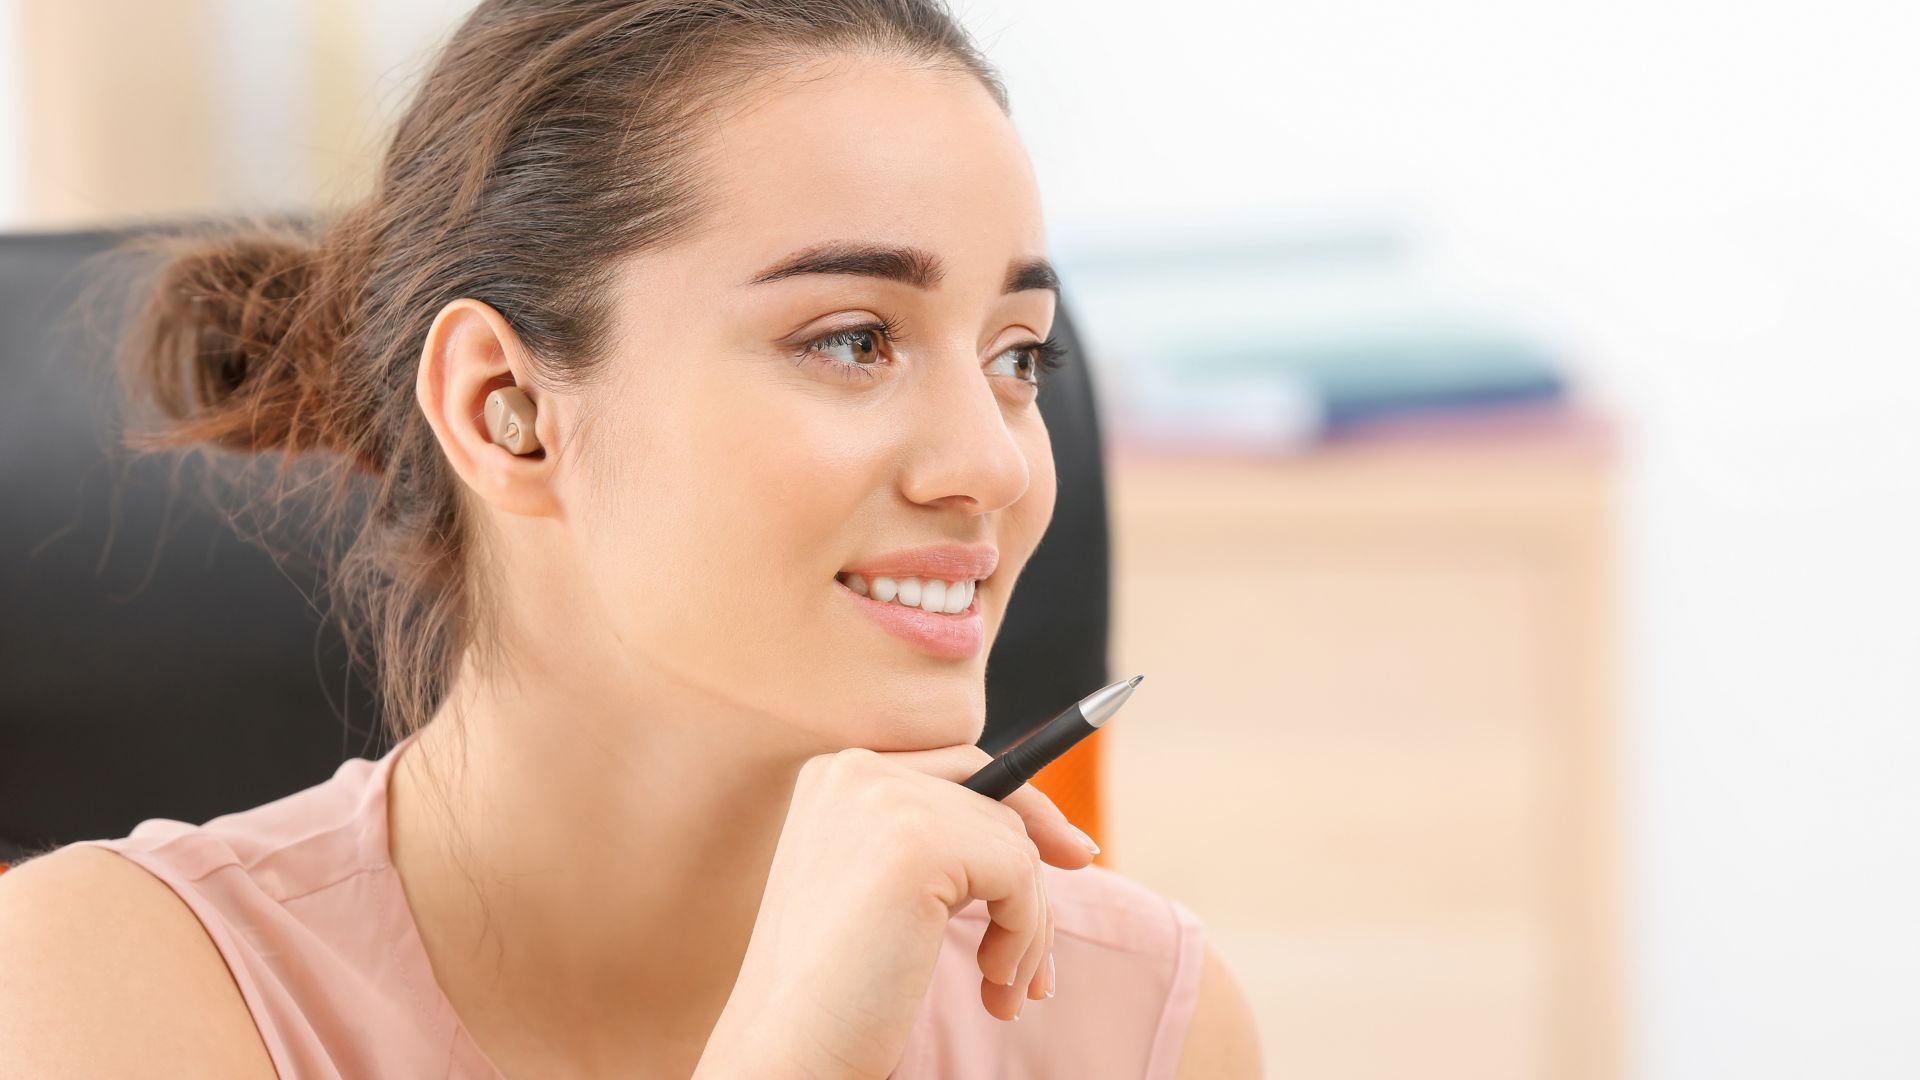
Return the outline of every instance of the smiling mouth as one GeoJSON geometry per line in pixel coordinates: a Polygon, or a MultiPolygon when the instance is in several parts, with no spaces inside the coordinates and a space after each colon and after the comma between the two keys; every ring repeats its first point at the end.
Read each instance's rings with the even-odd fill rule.
{"type": "Polygon", "coordinates": [[[969,579],[957,582],[931,578],[877,576],[869,579],[861,575],[842,572],[835,579],[853,592],[872,601],[931,614],[957,616],[969,614],[977,610],[977,589],[981,579],[969,579]]]}

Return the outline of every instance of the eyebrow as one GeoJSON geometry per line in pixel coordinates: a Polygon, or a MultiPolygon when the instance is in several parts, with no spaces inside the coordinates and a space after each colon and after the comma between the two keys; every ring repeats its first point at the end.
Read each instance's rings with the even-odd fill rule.
{"type": "MultiPolygon", "coordinates": [[[[937,255],[916,247],[840,241],[816,244],[790,255],[746,282],[750,286],[808,274],[852,274],[902,282],[921,289],[932,289],[945,277],[945,265],[937,255]]],[[[1059,279],[1050,261],[1043,257],[1017,258],[1010,263],[1002,285],[1002,296],[1035,289],[1052,291],[1058,300],[1059,279]]]]}

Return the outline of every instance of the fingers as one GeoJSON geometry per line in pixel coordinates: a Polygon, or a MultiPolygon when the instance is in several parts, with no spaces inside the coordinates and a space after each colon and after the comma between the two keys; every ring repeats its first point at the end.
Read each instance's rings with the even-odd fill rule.
{"type": "Polygon", "coordinates": [[[1029,894],[1021,899],[1007,898],[1005,918],[996,912],[994,900],[988,902],[990,920],[978,954],[983,975],[982,1000],[989,1013],[1004,1021],[1017,1018],[1026,999],[1045,996],[1044,987],[1036,994],[1035,984],[1049,958],[1053,936],[1053,918],[1037,853],[1027,846],[1029,894]]]}
{"type": "Polygon", "coordinates": [[[1034,1001],[1053,996],[1054,948],[1054,926],[1053,915],[1049,903],[1046,926],[1044,946],[1041,951],[1044,958],[1040,968],[1028,985],[1026,997],[1034,1001]]]}
{"type": "MultiPolygon", "coordinates": [[[[999,801],[1018,812],[1025,822],[1026,829],[1046,862],[1067,869],[1083,868],[1093,862],[1093,853],[1080,838],[1078,831],[1046,794],[1028,782],[999,801]]],[[[942,778],[959,785],[994,758],[975,744],[956,744],[928,750],[883,753],[883,757],[913,770],[942,778]]],[[[969,798],[982,799],[986,798],[961,788],[969,798]]]]}
{"type": "Polygon", "coordinates": [[[1047,795],[1029,783],[1022,786],[1001,800],[1021,814],[1041,856],[1048,863],[1068,869],[1084,868],[1093,861],[1094,853],[1080,838],[1078,831],[1047,795]]]}
{"type": "Polygon", "coordinates": [[[957,784],[961,783],[993,759],[976,744],[953,744],[924,750],[875,752],[885,760],[925,774],[942,778],[957,784]]]}
{"type": "Polygon", "coordinates": [[[985,829],[960,835],[997,838],[967,856],[968,878],[960,895],[985,900],[989,920],[976,956],[982,975],[982,1001],[991,1015],[1003,1020],[1017,1019],[1026,1000],[1047,997],[1052,989],[1053,916],[1046,895],[1043,864],[1076,870],[1091,863],[1093,855],[1071,823],[1046,794],[1027,783],[1001,800],[987,799],[959,785],[993,758],[976,745],[964,744],[923,751],[887,752],[879,756],[910,771],[943,781],[933,798],[962,816],[978,815],[985,829]]]}
{"type": "Polygon", "coordinates": [[[1050,947],[1042,972],[1034,981],[1028,993],[1029,999],[1038,1000],[1054,997],[1055,992],[1055,955],[1050,947]]]}
{"type": "Polygon", "coordinates": [[[1042,895],[1042,925],[1031,941],[1028,949],[1022,960],[1015,984],[1019,996],[1015,1003],[1016,1013],[1025,1000],[1038,996],[1034,991],[1035,985],[1043,971],[1051,947],[1052,917],[1050,905],[1046,903],[1044,882],[1036,873],[1036,888],[1042,895]]]}
{"type": "MultiPolygon", "coordinates": [[[[986,900],[989,922],[976,955],[984,979],[998,988],[1016,991],[1023,985],[1020,980],[1033,941],[1046,928],[1043,893],[1037,881],[1037,860],[1029,843],[1023,855],[1013,844],[1006,858],[1007,864],[995,875],[1007,888],[986,900]]],[[[975,896],[986,896],[976,884],[975,896]]]]}

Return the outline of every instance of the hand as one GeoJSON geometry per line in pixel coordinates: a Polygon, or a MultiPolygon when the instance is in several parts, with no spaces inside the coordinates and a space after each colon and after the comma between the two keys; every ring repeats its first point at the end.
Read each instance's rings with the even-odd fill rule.
{"type": "Polygon", "coordinates": [[[1054,931],[1039,863],[1077,870],[1092,862],[1092,854],[1051,799],[1029,784],[997,802],[960,785],[992,757],[972,744],[920,751],[879,752],[857,747],[812,758],[800,771],[740,974],[695,1075],[827,1076],[884,1080],[897,1063],[928,988],[949,919],[977,899],[986,900],[989,924],[978,950],[983,1006],[996,1018],[1011,1020],[1025,999],[1046,996],[1054,931]]]}

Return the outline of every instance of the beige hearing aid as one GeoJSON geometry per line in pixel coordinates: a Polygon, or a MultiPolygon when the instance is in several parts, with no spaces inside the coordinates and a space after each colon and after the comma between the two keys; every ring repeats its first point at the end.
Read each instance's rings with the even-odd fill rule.
{"type": "Polygon", "coordinates": [[[540,443],[534,431],[535,406],[523,391],[514,385],[495,389],[486,399],[484,410],[486,425],[492,441],[507,448],[516,455],[528,454],[540,448],[540,443]]]}

